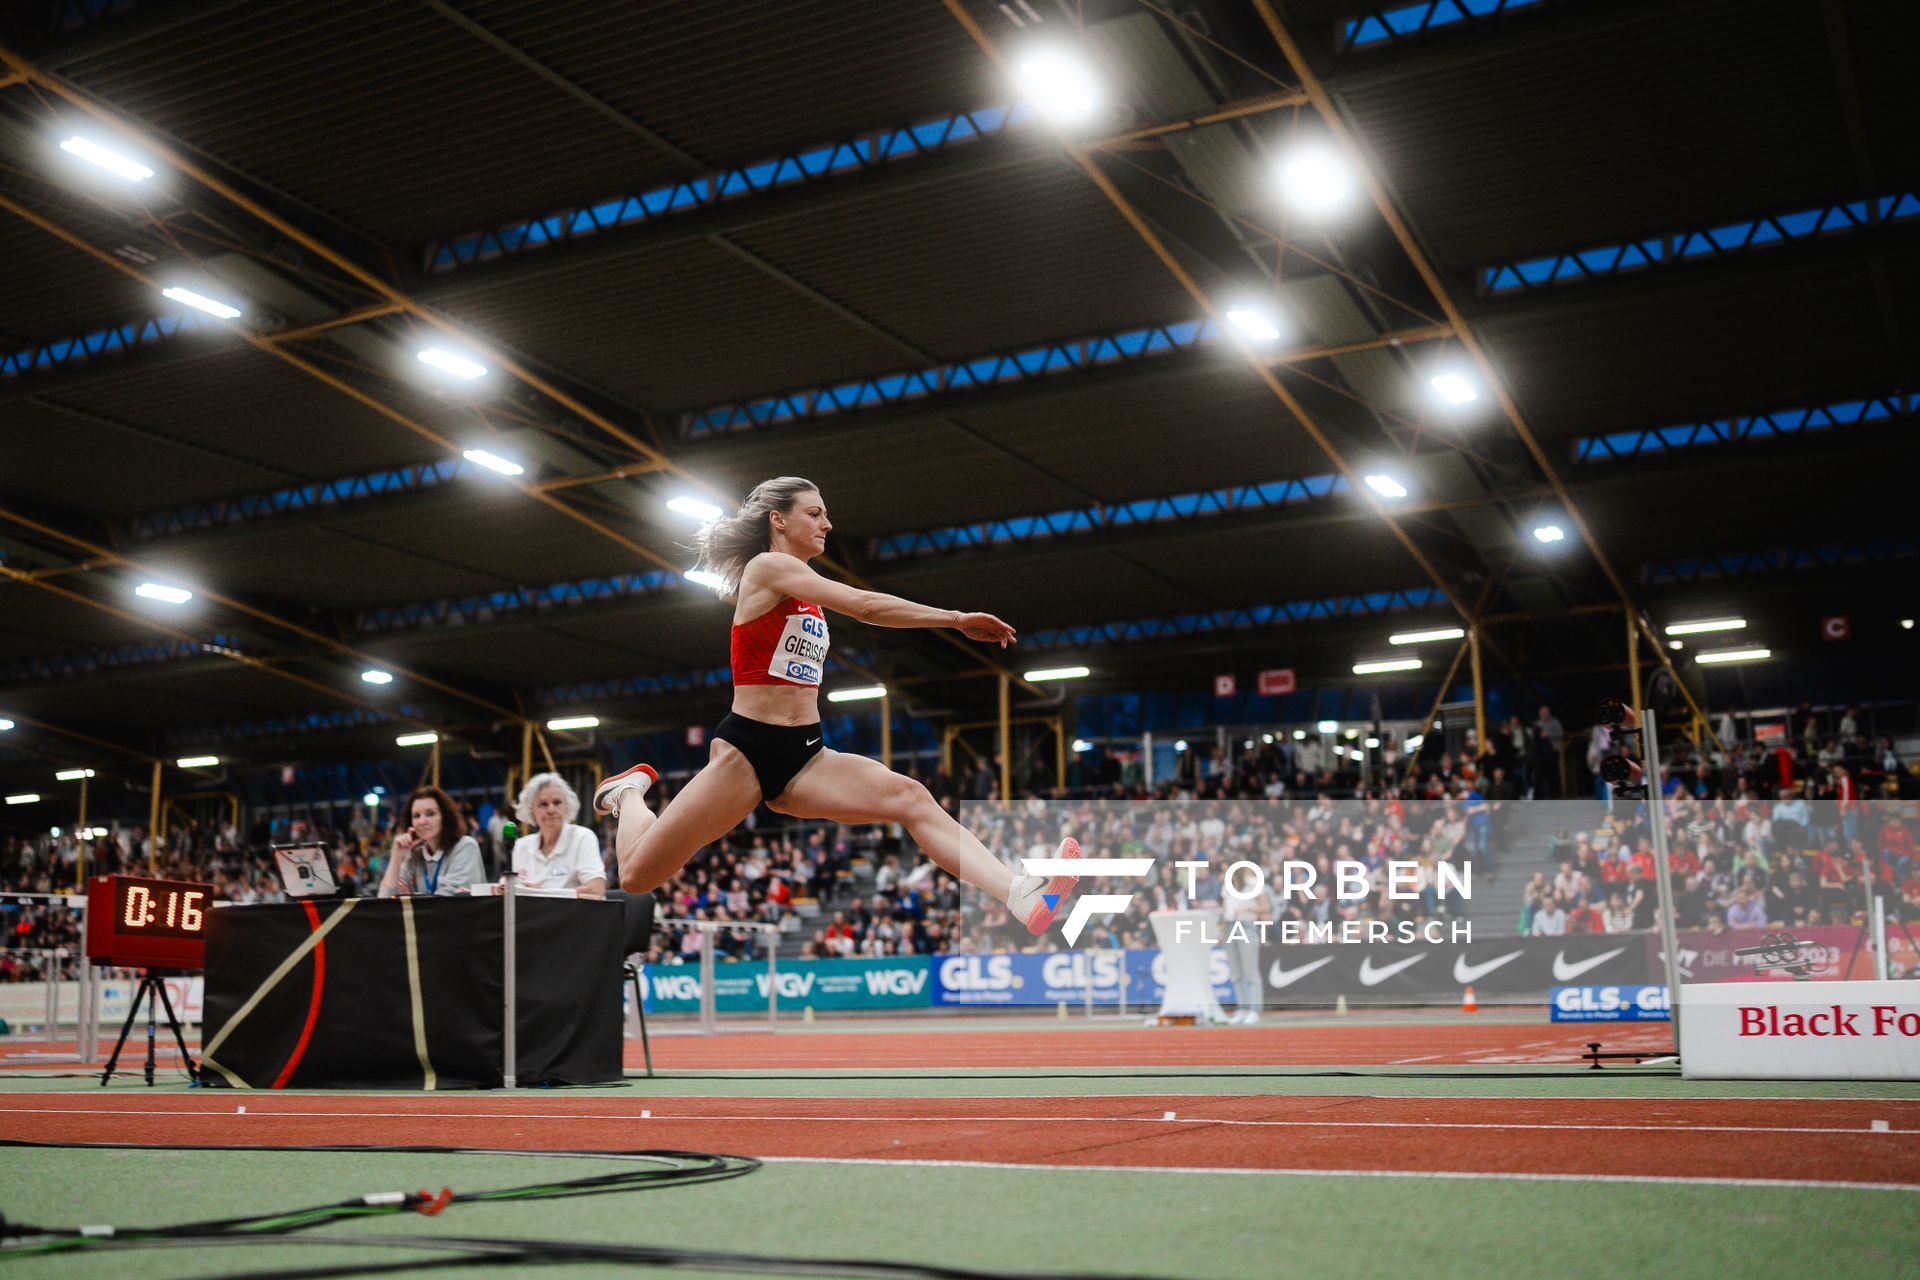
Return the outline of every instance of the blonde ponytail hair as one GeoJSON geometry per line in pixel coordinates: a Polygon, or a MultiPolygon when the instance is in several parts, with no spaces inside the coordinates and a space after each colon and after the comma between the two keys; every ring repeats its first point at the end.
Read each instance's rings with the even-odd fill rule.
{"type": "Polygon", "coordinates": [[[713,574],[722,581],[717,594],[729,600],[736,598],[745,566],[755,555],[771,550],[771,526],[769,516],[776,511],[784,514],[792,510],[799,493],[818,490],[815,483],[795,475],[768,479],[754,488],[734,516],[725,516],[702,527],[689,544],[698,556],[695,569],[713,574]]]}

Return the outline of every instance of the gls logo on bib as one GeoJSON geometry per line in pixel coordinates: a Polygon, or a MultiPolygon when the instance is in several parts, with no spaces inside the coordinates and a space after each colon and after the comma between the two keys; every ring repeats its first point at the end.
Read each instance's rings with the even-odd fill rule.
{"type": "Polygon", "coordinates": [[[824,619],[808,613],[797,613],[787,617],[782,633],[774,648],[767,673],[784,681],[818,686],[822,681],[824,662],[829,646],[829,632],[824,619]]]}

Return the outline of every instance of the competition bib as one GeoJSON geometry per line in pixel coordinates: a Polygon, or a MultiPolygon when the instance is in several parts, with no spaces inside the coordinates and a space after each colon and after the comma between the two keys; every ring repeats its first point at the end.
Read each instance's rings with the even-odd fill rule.
{"type": "Polygon", "coordinates": [[[767,673],[784,681],[817,686],[821,684],[829,642],[828,627],[823,619],[808,613],[796,613],[787,617],[784,628],[774,647],[767,673]]]}

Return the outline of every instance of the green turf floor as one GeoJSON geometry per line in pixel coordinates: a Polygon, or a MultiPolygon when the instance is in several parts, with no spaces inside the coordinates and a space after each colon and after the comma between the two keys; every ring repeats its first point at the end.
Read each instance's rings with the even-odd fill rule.
{"type": "MultiPolygon", "coordinates": [[[[524,1091],[523,1096],[716,1097],[1008,1097],[1189,1095],[1578,1098],[1805,1098],[1920,1099],[1920,1083],[1856,1081],[1688,1081],[1669,1067],[1615,1067],[1597,1071],[1576,1067],[1524,1066],[1434,1066],[1410,1067],[1228,1068],[1109,1068],[908,1070],[893,1072],[807,1071],[803,1070],[664,1072],[650,1079],[634,1071],[619,1085],[524,1091]]],[[[98,1075],[51,1071],[30,1074],[0,1073],[0,1093],[94,1093],[98,1075]]],[[[189,1092],[183,1075],[169,1070],[151,1092],[189,1092]]],[[[110,1090],[121,1095],[146,1091],[137,1074],[114,1078],[110,1090]]],[[[284,1090],[262,1097],[339,1096],[339,1091],[284,1090]]],[[[244,1096],[239,1090],[206,1090],[203,1095],[219,1103],[244,1096]]],[[[419,1097],[417,1089],[389,1096],[419,1097]]]]}
{"type": "MultiPolygon", "coordinates": [[[[1717,1186],[1356,1177],[846,1166],[785,1162],[724,1184],[531,1203],[457,1206],[435,1219],[410,1213],[323,1228],[315,1234],[336,1238],[485,1236],[686,1246],[774,1255],[909,1260],[999,1271],[1071,1271],[1192,1278],[1531,1276],[1698,1280],[1783,1276],[1920,1277],[1920,1198],[1911,1193],[1717,1186]]],[[[144,1225],[301,1207],[368,1192],[426,1186],[482,1189],[607,1172],[608,1162],[564,1158],[393,1154],[15,1149],[0,1154],[0,1207],[14,1222],[144,1225]]],[[[8,1277],[86,1280],[104,1276],[217,1276],[258,1269],[346,1265],[440,1255],[283,1244],[47,1256],[4,1263],[8,1277]]],[[[615,1268],[567,1268],[568,1275],[615,1275],[615,1268]]],[[[441,1274],[501,1275],[501,1269],[461,1268],[441,1274]]]]}

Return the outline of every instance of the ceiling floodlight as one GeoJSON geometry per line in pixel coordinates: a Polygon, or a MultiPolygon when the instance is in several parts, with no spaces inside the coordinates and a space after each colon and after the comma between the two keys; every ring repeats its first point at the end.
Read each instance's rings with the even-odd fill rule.
{"type": "Polygon", "coordinates": [[[1410,645],[1463,639],[1466,634],[1464,629],[1455,627],[1394,634],[1389,637],[1389,644],[1396,646],[1410,645]]]}
{"type": "Polygon", "coordinates": [[[213,315],[221,319],[236,319],[242,315],[241,309],[190,290],[179,287],[169,287],[161,290],[164,297],[213,315]]]}
{"type": "Polygon", "coordinates": [[[440,736],[434,732],[423,732],[401,735],[394,740],[397,746],[408,747],[433,744],[438,742],[440,736]]]}
{"type": "Polygon", "coordinates": [[[1416,670],[1423,666],[1423,660],[1416,658],[1397,659],[1355,663],[1352,668],[1354,674],[1363,675],[1416,670]]]}
{"type": "MultiPolygon", "coordinates": [[[[1915,619],[1911,618],[1905,618],[1900,621],[1900,625],[1902,629],[1911,630],[1915,628],[1915,619]]],[[[2,727],[7,728],[12,728],[11,722],[6,722],[2,727]]]]}
{"type": "Polygon", "coordinates": [[[723,514],[721,508],[710,503],[688,496],[679,496],[669,500],[666,504],[670,510],[688,516],[704,523],[719,520],[723,514]]]}
{"type": "Polygon", "coordinates": [[[1369,749],[1376,749],[1380,747],[1382,741],[1377,737],[1370,737],[1365,740],[1364,746],[1369,749]]]}
{"type": "Polygon", "coordinates": [[[1261,740],[1264,744],[1270,745],[1274,743],[1275,739],[1273,734],[1269,733],[1263,733],[1261,740]]]}
{"type": "Polygon", "coordinates": [[[5,805],[20,805],[40,802],[41,796],[37,793],[25,793],[5,796],[5,805]]]}
{"type": "Polygon", "coordinates": [[[719,575],[703,570],[691,570],[682,575],[685,580],[717,591],[723,589],[725,585],[724,581],[719,575]]]}
{"type": "Polygon", "coordinates": [[[462,378],[472,380],[485,376],[489,370],[485,366],[471,359],[438,347],[432,347],[417,352],[417,359],[433,367],[462,378]]]}
{"type": "Polygon", "coordinates": [[[1301,741],[1305,739],[1307,735],[1305,730],[1301,729],[1297,729],[1292,732],[1292,736],[1295,741],[1301,741]]]}
{"type": "Polygon", "coordinates": [[[1696,656],[1696,661],[1702,664],[1732,663],[1764,660],[1770,658],[1771,650],[1767,648],[1746,648],[1700,652],[1696,656]]]}
{"type": "Polygon", "coordinates": [[[0,732],[10,731],[15,728],[15,722],[9,719],[0,718],[0,732]]]}
{"type": "Polygon", "coordinates": [[[1471,380],[1458,371],[1446,371],[1430,377],[1429,383],[1435,394],[1445,403],[1451,406],[1462,406],[1473,402],[1479,398],[1479,393],[1471,380]]]}
{"type": "Polygon", "coordinates": [[[394,678],[392,673],[384,670],[375,668],[365,670],[360,673],[360,678],[368,684],[384,686],[393,682],[394,678]]]}
{"type": "Polygon", "coordinates": [[[55,776],[57,781],[73,781],[95,777],[95,771],[89,768],[84,769],[70,769],[57,772],[55,776]]]}
{"type": "Polygon", "coordinates": [[[1273,342],[1281,338],[1281,331],[1270,313],[1262,309],[1242,306],[1229,309],[1225,317],[1246,337],[1257,342],[1273,342]]]}
{"type": "Polygon", "coordinates": [[[1024,678],[1032,682],[1083,678],[1090,675],[1090,669],[1085,666],[1069,666],[1069,667],[1038,669],[1026,672],[1024,678]]]}
{"type": "Polygon", "coordinates": [[[598,717],[590,715],[552,719],[546,722],[546,728],[551,731],[561,731],[591,729],[599,726],[600,722],[598,717]]]}
{"type": "Polygon", "coordinates": [[[185,604],[193,598],[193,592],[187,589],[148,582],[136,586],[135,593],[138,597],[174,604],[185,604]]]}
{"type": "Polygon", "coordinates": [[[362,800],[364,805],[369,808],[375,808],[379,805],[381,797],[376,792],[369,792],[363,795],[362,800]]]}
{"type": "Polygon", "coordinates": [[[1077,753],[1084,753],[1092,750],[1093,745],[1090,741],[1083,739],[1075,739],[1072,744],[1072,750],[1077,753]]]}
{"type": "Polygon", "coordinates": [[[1317,723],[1316,727],[1318,732],[1324,735],[1336,733],[1339,728],[1339,723],[1335,720],[1322,720],[1317,723]]]}
{"type": "Polygon", "coordinates": [[[77,135],[66,139],[59,144],[61,150],[130,181],[142,181],[154,175],[154,169],[82,136],[77,135]]]}
{"type": "Polygon", "coordinates": [[[1409,490],[1402,483],[1393,477],[1382,474],[1370,474],[1364,477],[1367,486],[1383,497],[1391,499],[1407,498],[1409,490]]]}
{"type": "Polygon", "coordinates": [[[213,755],[180,757],[175,762],[179,768],[188,769],[213,767],[220,764],[220,757],[213,755]]]}
{"type": "Polygon", "coordinates": [[[888,691],[884,685],[840,689],[831,691],[827,695],[829,701],[834,703],[871,700],[885,697],[888,691]]]}
{"type": "Polygon", "coordinates": [[[1174,745],[1176,753],[1185,753],[1189,748],[1189,744],[1187,740],[1183,739],[1177,739],[1174,745]]]}
{"type": "Polygon", "coordinates": [[[518,476],[524,473],[525,469],[523,465],[483,449],[468,449],[462,454],[466,460],[505,476],[518,476]]]}
{"type": "Polygon", "coordinates": [[[1674,636],[1740,630],[1745,629],[1748,624],[1744,618],[1724,618],[1668,624],[1664,629],[1665,635],[1674,636]]]}
{"type": "Polygon", "coordinates": [[[1279,177],[1282,194],[1297,211],[1311,218],[1323,217],[1337,212],[1349,204],[1354,196],[1355,181],[1352,169],[1338,152],[1327,146],[1309,146],[1292,151],[1280,162],[1279,177]]]}
{"type": "Polygon", "coordinates": [[[1540,542],[1544,544],[1558,543],[1565,539],[1565,530],[1557,524],[1547,524],[1533,528],[1533,536],[1540,542]]]}
{"type": "Polygon", "coordinates": [[[1066,48],[1048,46],[1030,49],[1019,55],[1015,63],[1015,78],[1021,94],[1038,113],[1055,124],[1072,125],[1087,121],[1100,110],[1105,98],[1104,89],[1091,67],[1078,53],[1066,48]]]}
{"type": "Polygon", "coordinates": [[[1668,647],[1672,650],[1678,651],[1684,649],[1684,643],[1677,639],[1668,641],[1668,647]]]}

